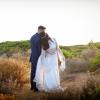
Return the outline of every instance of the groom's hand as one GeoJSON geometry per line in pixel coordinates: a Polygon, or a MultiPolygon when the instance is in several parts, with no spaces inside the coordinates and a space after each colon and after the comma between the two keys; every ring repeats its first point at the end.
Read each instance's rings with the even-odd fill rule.
{"type": "Polygon", "coordinates": [[[58,60],[58,64],[60,67],[61,63],[61,62],[62,61],[58,60]]]}

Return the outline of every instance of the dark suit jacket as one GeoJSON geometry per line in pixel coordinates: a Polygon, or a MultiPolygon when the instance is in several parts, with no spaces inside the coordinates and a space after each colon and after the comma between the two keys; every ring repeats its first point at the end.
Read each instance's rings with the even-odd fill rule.
{"type": "Polygon", "coordinates": [[[41,40],[41,36],[37,33],[31,37],[30,41],[31,47],[31,51],[30,62],[34,64],[35,65],[36,65],[39,57],[41,53],[41,46],[40,42],[41,40]]]}

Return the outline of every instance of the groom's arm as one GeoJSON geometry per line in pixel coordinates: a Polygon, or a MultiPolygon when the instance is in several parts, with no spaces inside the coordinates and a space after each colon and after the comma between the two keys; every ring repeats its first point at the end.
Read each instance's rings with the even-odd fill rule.
{"type": "Polygon", "coordinates": [[[31,52],[31,62],[36,62],[38,58],[38,57],[37,44],[35,38],[31,38],[30,40],[31,52]]]}

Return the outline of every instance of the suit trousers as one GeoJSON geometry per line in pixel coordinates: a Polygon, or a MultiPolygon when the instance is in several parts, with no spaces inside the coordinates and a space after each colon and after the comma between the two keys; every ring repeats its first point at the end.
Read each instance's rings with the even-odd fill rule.
{"type": "Polygon", "coordinates": [[[36,70],[36,65],[38,64],[34,63],[31,62],[31,74],[30,78],[32,79],[30,79],[31,83],[30,81],[31,85],[31,90],[37,90],[36,86],[36,82],[33,82],[34,78],[35,78],[36,70]]]}

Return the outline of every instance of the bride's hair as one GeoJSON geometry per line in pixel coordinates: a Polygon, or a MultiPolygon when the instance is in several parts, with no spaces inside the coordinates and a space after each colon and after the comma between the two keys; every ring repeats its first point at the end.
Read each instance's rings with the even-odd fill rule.
{"type": "Polygon", "coordinates": [[[49,42],[47,41],[51,40],[50,36],[46,33],[45,32],[41,32],[40,34],[41,38],[41,45],[44,50],[47,50],[49,47],[49,42]]]}

